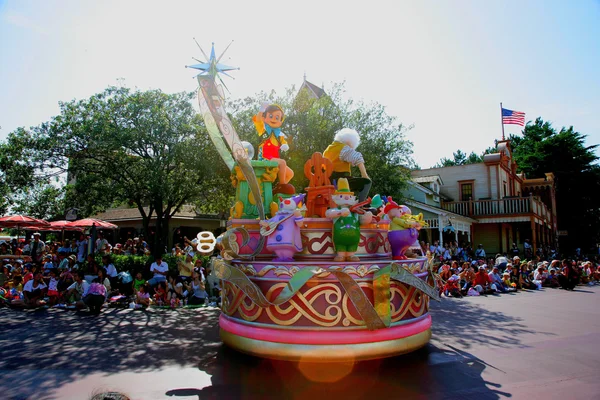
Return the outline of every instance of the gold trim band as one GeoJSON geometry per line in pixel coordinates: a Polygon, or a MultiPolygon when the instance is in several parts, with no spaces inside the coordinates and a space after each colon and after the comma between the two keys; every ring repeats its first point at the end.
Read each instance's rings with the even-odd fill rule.
{"type": "Polygon", "coordinates": [[[394,356],[414,351],[426,345],[431,337],[431,330],[429,329],[412,336],[386,341],[369,343],[351,344],[314,345],[281,343],[262,341],[239,336],[220,329],[220,335],[223,342],[227,345],[241,352],[255,356],[288,361],[298,361],[318,363],[360,361],[394,356]]]}

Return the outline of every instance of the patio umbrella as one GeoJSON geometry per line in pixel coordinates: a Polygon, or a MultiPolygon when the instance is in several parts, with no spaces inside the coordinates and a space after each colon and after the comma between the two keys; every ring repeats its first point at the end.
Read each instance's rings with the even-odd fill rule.
{"type": "Polygon", "coordinates": [[[9,215],[11,216],[0,217],[0,227],[7,228],[17,228],[17,241],[19,237],[19,229],[26,227],[31,227],[35,229],[46,227],[50,225],[47,221],[27,216],[19,215],[9,215]]]}
{"type": "Polygon", "coordinates": [[[116,225],[102,220],[91,218],[82,219],[70,222],[64,225],[65,229],[72,228],[90,228],[94,226],[98,229],[116,229],[119,227],[116,225]]]}

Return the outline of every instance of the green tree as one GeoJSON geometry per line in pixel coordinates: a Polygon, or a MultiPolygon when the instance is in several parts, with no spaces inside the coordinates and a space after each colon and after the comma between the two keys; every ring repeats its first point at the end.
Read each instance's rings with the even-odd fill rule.
{"type": "Polygon", "coordinates": [[[495,147],[489,147],[480,155],[476,154],[475,152],[471,152],[468,156],[463,151],[459,149],[453,153],[453,159],[443,158],[433,167],[436,168],[463,165],[478,163],[483,162],[483,157],[487,154],[495,153],[497,151],[495,147]]]}
{"type": "MultiPolygon", "coordinates": [[[[389,116],[382,105],[376,103],[367,104],[349,99],[344,99],[343,84],[335,84],[327,94],[317,99],[309,95],[307,91],[297,91],[293,86],[287,89],[283,95],[279,96],[274,92],[268,93],[260,93],[252,97],[231,101],[228,107],[234,126],[242,140],[247,140],[256,147],[260,141],[252,121],[252,116],[256,114],[264,102],[280,104],[284,109],[286,116],[282,130],[288,137],[291,149],[282,155],[296,174],[292,181],[298,191],[303,192],[308,182],[303,173],[304,165],[314,152],[323,152],[332,141],[336,131],[345,127],[356,129],[361,134],[361,143],[358,149],[364,156],[367,170],[373,182],[371,195],[377,193],[393,195],[398,199],[409,176],[409,168],[415,167],[412,158],[412,144],[404,138],[406,133],[411,128],[398,123],[395,117],[389,116]]],[[[358,175],[358,170],[352,173],[358,175]]]]}
{"type": "Polygon", "coordinates": [[[16,184],[20,178],[25,187],[29,182],[26,176],[44,179],[54,175],[68,173],[69,185],[66,189],[66,206],[80,208],[79,215],[85,216],[117,204],[128,204],[137,208],[142,216],[145,232],[149,232],[150,219],[155,217],[153,251],[159,253],[163,251],[169,236],[169,220],[183,204],[202,197],[215,190],[216,158],[205,130],[192,106],[193,93],[165,94],[159,90],[135,91],[125,88],[111,87],[85,100],[60,103],[61,113],[50,121],[28,131],[22,129],[10,135],[2,153],[14,157],[4,167],[5,174],[16,184]],[[15,155],[18,148],[24,149],[21,159],[15,155]],[[26,171],[20,173],[15,167],[26,171]]]}
{"type": "Polygon", "coordinates": [[[584,251],[589,250],[600,240],[600,196],[600,167],[597,163],[598,159],[594,152],[598,145],[585,146],[586,136],[574,130],[572,126],[568,128],[562,128],[558,132],[550,123],[538,117],[534,123],[528,123],[523,132],[523,136],[511,135],[513,155],[521,171],[531,177],[543,176],[547,171],[555,174],[558,230],[568,230],[568,235],[561,244],[564,251],[570,251],[580,246],[584,251]]]}

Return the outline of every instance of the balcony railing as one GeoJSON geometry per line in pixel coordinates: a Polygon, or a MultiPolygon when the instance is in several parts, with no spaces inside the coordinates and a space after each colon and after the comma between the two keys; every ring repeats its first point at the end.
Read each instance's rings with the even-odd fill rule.
{"type": "Polygon", "coordinates": [[[508,198],[496,200],[482,200],[470,201],[448,202],[441,204],[445,210],[458,214],[471,217],[484,217],[501,215],[535,214],[547,222],[552,221],[551,213],[543,202],[535,197],[532,196],[528,197],[508,198]]]}

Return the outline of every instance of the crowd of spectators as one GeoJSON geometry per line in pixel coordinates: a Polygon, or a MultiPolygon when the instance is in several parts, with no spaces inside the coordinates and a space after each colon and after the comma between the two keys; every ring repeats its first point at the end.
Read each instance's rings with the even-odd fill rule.
{"type": "Polygon", "coordinates": [[[210,265],[203,265],[203,259],[196,259],[191,245],[188,252],[177,258],[177,269],[169,271],[169,266],[159,255],[145,272],[138,272],[134,278],[126,271],[118,271],[113,262],[113,254],[147,255],[149,251],[148,245],[140,238],[129,239],[124,246],[118,244],[112,247],[100,232],[92,252],[89,245],[92,238],[83,234],[76,240],[59,243],[44,243],[36,232],[29,240],[18,245],[16,241],[0,242],[0,304],[23,308],[54,307],[85,310],[98,314],[104,306],[117,306],[135,308],[143,308],[153,305],[167,307],[218,305],[220,288],[218,280],[211,275],[210,265]]]}
{"type": "Polygon", "coordinates": [[[497,254],[493,257],[488,257],[483,246],[479,244],[476,249],[469,245],[459,245],[455,243],[447,243],[441,246],[436,242],[432,245],[421,244],[424,253],[427,252],[434,257],[438,275],[438,288],[441,294],[450,297],[477,296],[498,293],[515,292],[521,290],[538,290],[545,287],[572,290],[579,284],[595,285],[600,284],[600,265],[597,259],[589,260],[576,252],[575,257],[559,259],[556,251],[551,248],[541,248],[534,253],[527,240],[523,253],[523,259],[521,259],[519,248],[514,243],[509,253],[497,254]]]}

